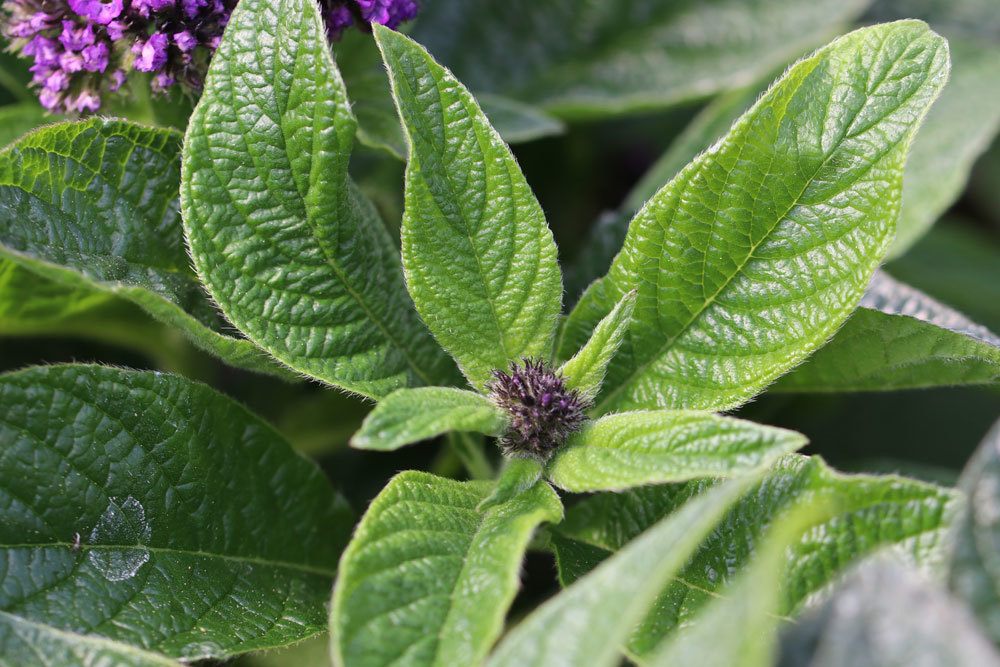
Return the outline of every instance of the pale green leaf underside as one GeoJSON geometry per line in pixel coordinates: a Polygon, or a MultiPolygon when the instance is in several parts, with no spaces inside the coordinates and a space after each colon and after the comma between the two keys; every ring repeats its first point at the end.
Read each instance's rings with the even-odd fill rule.
{"type": "Polygon", "coordinates": [[[0,636],[19,637],[17,652],[29,646],[57,665],[64,652],[88,652],[119,643],[176,658],[218,657],[290,644],[325,629],[325,604],[339,555],[351,527],[351,514],[317,467],[299,457],[275,431],[234,402],[204,386],[173,376],[93,366],[50,366],[0,376],[0,443],[0,561],[6,581],[0,592],[0,636]]]}
{"type": "Polygon", "coordinates": [[[510,361],[526,357],[549,358],[561,304],[562,286],[556,248],[542,211],[509,150],[468,91],[418,44],[398,33],[376,26],[375,33],[389,72],[394,96],[410,146],[406,177],[405,208],[402,225],[402,254],[409,291],[418,311],[442,346],[454,357],[474,388],[483,389],[493,369],[506,368],[510,361]]]}
{"type": "Polygon", "coordinates": [[[557,522],[562,518],[562,506],[550,486],[540,483],[505,503],[480,512],[476,507],[490,495],[492,484],[483,482],[458,482],[418,472],[405,472],[393,479],[370,506],[342,560],[335,591],[331,621],[335,661],[344,667],[386,667],[394,665],[454,667],[479,664],[502,629],[505,613],[516,591],[521,558],[534,529],[542,521],[557,522]]]}
{"type": "Polygon", "coordinates": [[[855,312],[834,338],[801,366],[779,380],[769,391],[784,392],[884,391],[952,385],[1000,385],[1000,338],[956,311],[879,271],[862,301],[862,307],[855,312]]]}
{"type": "Polygon", "coordinates": [[[610,667],[617,664],[621,644],[655,598],[656,593],[683,565],[695,549],[746,487],[746,481],[732,481],[692,501],[658,524],[586,576],[538,608],[507,634],[487,663],[487,667],[610,667]]]}
{"type": "Polygon", "coordinates": [[[624,490],[636,486],[677,482],[706,477],[725,477],[743,474],[768,465],[779,457],[803,447],[807,442],[805,437],[792,431],[759,425],[751,422],[698,412],[661,410],[657,411],[633,411],[603,417],[586,425],[560,448],[548,465],[547,476],[558,487],[573,492],[624,490]]]}
{"type": "Polygon", "coordinates": [[[662,107],[748,83],[829,38],[864,9],[866,2],[822,0],[800,3],[770,0],[748,3],[738,0],[708,0],[686,3],[651,0],[508,0],[499,4],[491,0],[439,0],[425,5],[413,35],[476,92],[496,92],[531,103],[567,117],[609,115],[628,111],[662,107]],[[511,48],[511,44],[530,44],[531,48],[511,48]]]}
{"type": "MultiPolygon", "coordinates": [[[[790,614],[835,578],[849,564],[879,548],[891,547],[911,560],[922,563],[938,561],[956,496],[955,492],[895,476],[842,475],[830,470],[819,458],[790,455],[778,461],[761,482],[739,502],[693,556],[674,581],[663,589],[656,605],[631,638],[628,646],[635,655],[646,656],[677,627],[689,621],[745,566],[764,528],[789,508],[805,502],[824,501],[836,508],[836,513],[809,533],[794,547],[789,561],[779,613],[790,614]]],[[[710,481],[693,482],[642,488],[620,494],[600,494],[574,506],[558,529],[567,537],[610,552],[617,551],[657,521],[716,484],[710,481]]]]}
{"type": "Polygon", "coordinates": [[[195,345],[234,366],[291,377],[252,343],[220,333],[226,326],[204,295],[190,265],[184,246],[177,196],[180,177],[180,136],[175,132],[144,127],[124,121],[93,119],[85,122],[52,124],[29,134],[0,153],[0,258],[6,258],[72,290],[84,290],[119,296],[146,310],[155,318],[182,331],[195,345]]]}
{"type": "Polygon", "coordinates": [[[347,170],[356,125],[341,80],[329,52],[315,3],[308,0],[245,0],[236,8],[212,65],[201,100],[190,121],[185,147],[181,196],[186,231],[195,265],[204,283],[229,319],[257,344],[294,369],[312,377],[376,399],[404,386],[450,382],[455,371],[418,319],[407,297],[394,244],[374,208],[351,183],[347,170]]]}
{"type": "Polygon", "coordinates": [[[920,22],[905,21],[857,30],[796,64],[737,122],[726,138],[695,160],[645,205],[630,225],[626,241],[607,276],[589,289],[569,318],[565,346],[579,345],[622,295],[635,288],[638,293],[632,327],[624,345],[610,367],[598,411],[656,407],[724,410],[746,401],[825,342],[852,311],[891,240],[899,203],[903,164],[912,135],[948,76],[947,44],[920,22]]]}
{"type": "Polygon", "coordinates": [[[385,397],[366,418],[360,430],[352,437],[351,446],[356,448],[388,451],[454,431],[463,432],[474,432],[492,436],[501,436],[507,426],[508,420],[504,412],[485,396],[474,392],[452,388],[426,387],[410,389],[400,389],[385,397]]]}
{"type": "Polygon", "coordinates": [[[599,393],[605,377],[607,367],[620,347],[631,321],[635,300],[635,292],[627,293],[610,313],[596,326],[592,335],[585,345],[558,370],[564,378],[568,388],[577,390],[588,401],[593,400],[599,393]]]}

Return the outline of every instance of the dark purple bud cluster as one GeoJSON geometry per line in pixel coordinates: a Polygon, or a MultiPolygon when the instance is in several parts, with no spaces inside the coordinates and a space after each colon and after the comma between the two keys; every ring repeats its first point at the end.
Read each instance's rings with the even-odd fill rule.
{"type": "Polygon", "coordinates": [[[488,386],[492,400],[510,415],[510,425],[506,434],[499,441],[505,454],[513,456],[528,456],[544,460],[549,458],[586,419],[585,411],[591,406],[578,392],[567,388],[563,379],[541,360],[524,359],[522,365],[512,361],[509,373],[499,370],[493,371],[493,377],[488,386]]]}
{"type": "Polygon", "coordinates": [[[337,40],[344,30],[354,24],[366,30],[371,23],[378,23],[394,29],[402,23],[415,17],[419,10],[418,0],[319,0],[330,39],[337,40]]]}

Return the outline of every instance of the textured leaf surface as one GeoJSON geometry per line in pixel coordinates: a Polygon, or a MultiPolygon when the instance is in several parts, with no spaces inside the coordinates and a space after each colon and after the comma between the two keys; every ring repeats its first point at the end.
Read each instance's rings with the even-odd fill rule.
{"type": "Polygon", "coordinates": [[[549,358],[561,305],[562,287],[556,248],[541,209],[510,152],[467,90],[415,42],[388,29],[376,27],[375,33],[385,61],[410,148],[406,177],[405,209],[402,226],[402,252],[408,288],[418,311],[443,347],[451,353],[475,389],[483,388],[491,372],[523,357],[549,358]]]}
{"type": "Polygon", "coordinates": [[[623,490],[636,486],[684,481],[706,477],[723,477],[744,473],[766,466],[779,457],[803,447],[808,440],[796,432],[759,425],[751,422],[691,411],[664,411],[633,411],[607,416],[588,424],[559,449],[548,466],[547,476],[557,486],[571,492],[623,490]]]}
{"type": "Polygon", "coordinates": [[[632,316],[636,295],[632,292],[625,295],[615,308],[598,324],[588,342],[568,361],[559,370],[569,388],[577,390],[587,401],[592,401],[599,393],[605,377],[607,367],[622,344],[632,316]]]}
{"type": "Polygon", "coordinates": [[[770,391],[885,391],[951,385],[1000,385],[1000,338],[956,311],[879,271],[875,277],[861,305],[835,337],[802,366],[780,379],[770,391]]]}
{"type": "MultiPolygon", "coordinates": [[[[829,469],[819,458],[790,455],[774,466],[761,483],[741,499],[674,580],[663,591],[654,608],[633,635],[628,646],[637,655],[646,656],[665,636],[688,621],[745,566],[762,531],[778,516],[796,504],[826,500],[838,510],[833,516],[806,534],[790,553],[780,611],[784,615],[797,609],[811,596],[824,588],[848,564],[877,549],[889,546],[920,563],[937,560],[955,495],[948,490],[894,476],[841,475],[829,469]]],[[[709,480],[684,484],[649,487],[618,494],[600,494],[574,506],[558,529],[567,537],[613,552],[621,548],[651,525],[715,484],[709,480]]]]}
{"type": "Polygon", "coordinates": [[[654,599],[656,593],[683,565],[692,552],[746,487],[744,481],[732,481],[692,501],[672,516],[662,521],[609,560],[537,609],[507,634],[487,663],[487,667],[576,667],[583,664],[592,667],[610,667],[617,664],[621,643],[654,599]]]}
{"type": "Polygon", "coordinates": [[[463,483],[416,472],[405,472],[393,479],[370,506],[342,560],[335,591],[332,618],[334,661],[346,667],[371,667],[404,664],[413,666],[436,665],[443,667],[479,664],[502,628],[504,615],[516,591],[521,558],[534,528],[543,521],[559,522],[563,509],[551,487],[541,483],[505,503],[481,512],[475,508],[490,494],[492,484],[480,482],[463,483]]]}
{"type": "Polygon", "coordinates": [[[275,431],[223,395],[178,377],[93,366],[51,366],[0,376],[0,442],[4,443],[0,464],[0,568],[5,574],[0,590],[0,635],[42,654],[52,664],[60,664],[61,656],[106,650],[121,652],[118,643],[181,658],[218,657],[292,643],[324,630],[327,593],[351,524],[350,512],[317,468],[294,453],[275,431]]]}
{"type": "Polygon", "coordinates": [[[892,237],[906,152],[918,124],[947,78],[947,44],[920,22],[905,21],[857,30],[796,64],[738,121],[727,137],[693,162],[644,207],[630,225],[625,244],[607,276],[588,290],[569,318],[564,344],[577,347],[624,293],[637,289],[637,303],[628,339],[610,367],[599,411],[647,407],[726,409],[744,402],[825,342],[855,307],[892,237]]]}
{"type": "Polygon", "coordinates": [[[382,400],[365,420],[360,431],[351,439],[351,446],[362,449],[391,450],[453,431],[477,432],[493,436],[500,436],[506,428],[508,420],[502,410],[486,397],[474,392],[450,388],[426,387],[421,388],[397,390],[382,400]]]}
{"type": "Polygon", "coordinates": [[[917,572],[882,559],[877,559],[863,565],[840,585],[831,600],[805,617],[791,630],[784,643],[779,667],[881,667],[890,666],[931,667],[995,667],[1000,664],[1000,657],[976,624],[974,617],[957,601],[917,572]]]}
{"type": "Polygon", "coordinates": [[[95,290],[120,296],[144,308],[156,318],[181,330],[198,346],[237,367],[283,373],[252,343],[222,334],[225,324],[205,298],[195,275],[191,271],[184,244],[177,199],[179,181],[180,135],[122,121],[96,119],[48,126],[30,134],[0,153],[0,254],[72,290],[95,290]]]}
{"type": "Polygon", "coordinates": [[[341,80],[329,53],[315,3],[307,0],[246,0],[237,7],[213,61],[203,96],[191,119],[185,144],[181,198],[192,257],[203,281],[228,318],[253,341],[299,372],[376,399],[404,386],[442,382],[451,379],[451,366],[419,321],[407,297],[394,244],[373,207],[352,184],[346,171],[356,127],[341,80]]]}
{"type": "Polygon", "coordinates": [[[749,3],[738,0],[711,0],[703,2],[661,2],[657,0],[552,0],[542,3],[531,0],[509,0],[500,4],[486,0],[440,0],[426,4],[414,30],[415,37],[477,92],[496,92],[544,107],[563,116],[604,115],[648,108],[658,108],[744,84],[785,63],[834,34],[837,25],[849,22],[868,4],[860,1],[836,2],[829,0],[791,4],[778,0],[763,0],[749,3]],[[511,44],[531,44],[530,48],[511,49],[511,44]]]}

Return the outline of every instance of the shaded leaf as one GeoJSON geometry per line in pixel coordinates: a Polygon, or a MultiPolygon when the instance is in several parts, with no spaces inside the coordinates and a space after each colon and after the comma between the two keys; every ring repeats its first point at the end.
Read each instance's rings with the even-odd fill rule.
{"type": "Polygon", "coordinates": [[[591,401],[599,394],[605,375],[607,367],[622,344],[632,317],[635,300],[634,291],[625,295],[615,308],[598,324],[588,342],[570,359],[560,367],[559,372],[565,379],[568,388],[577,390],[586,401],[591,401]]]}
{"type": "Polygon", "coordinates": [[[477,507],[479,511],[504,503],[534,486],[542,477],[544,470],[541,462],[533,458],[514,458],[509,460],[497,479],[495,487],[491,494],[477,507]]]}

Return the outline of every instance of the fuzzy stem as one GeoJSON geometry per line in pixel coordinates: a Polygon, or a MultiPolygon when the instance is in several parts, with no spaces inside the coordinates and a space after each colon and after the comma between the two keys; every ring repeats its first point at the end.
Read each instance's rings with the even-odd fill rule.
{"type": "Polygon", "coordinates": [[[495,471],[485,455],[481,441],[477,442],[469,433],[456,432],[448,435],[449,445],[468,471],[473,480],[492,480],[495,476],[495,471]]]}

